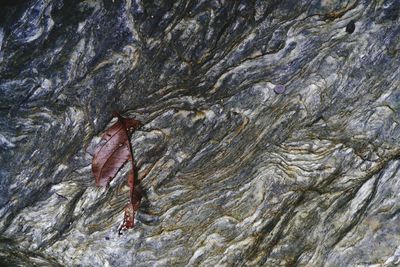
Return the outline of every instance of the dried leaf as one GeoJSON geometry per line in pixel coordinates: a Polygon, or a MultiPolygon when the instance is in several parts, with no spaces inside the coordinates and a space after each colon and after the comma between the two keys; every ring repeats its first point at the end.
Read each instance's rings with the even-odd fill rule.
{"type": "Polygon", "coordinates": [[[124,229],[128,229],[134,227],[134,215],[140,204],[141,196],[140,192],[135,189],[135,167],[131,144],[130,145],[129,134],[141,126],[141,122],[137,120],[123,117],[117,113],[114,115],[118,117],[117,122],[108,129],[102,136],[101,142],[95,152],[92,162],[92,169],[97,185],[102,186],[108,186],[111,181],[122,167],[129,160],[131,161],[132,167],[128,175],[128,184],[130,188],[130,203],[126,205],[124,220],[122,227],[124,229]]]}
{"type": "Polygon", "coordinates": [[[125,208],[124,220],[120,228],[119,227],[119,232],[121,235],[121,230],[129,229],[134,227],[134,218],[135,214],[139,207],[142,196],[141,192],[139,190],[135,189],[134,189],[132,194],[131,195],[131,202],[126,205],[125,208]]]}

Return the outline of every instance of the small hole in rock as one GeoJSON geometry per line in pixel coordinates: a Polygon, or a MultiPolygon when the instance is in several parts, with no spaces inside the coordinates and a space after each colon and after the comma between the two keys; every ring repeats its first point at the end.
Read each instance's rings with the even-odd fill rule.
{"type": "Polygon", "coordinates": [[[355,31],[355,24],[354,20],[352,20],[347,24],[346,28],[346,32],[351,34],[352,33],[355,31]]]}

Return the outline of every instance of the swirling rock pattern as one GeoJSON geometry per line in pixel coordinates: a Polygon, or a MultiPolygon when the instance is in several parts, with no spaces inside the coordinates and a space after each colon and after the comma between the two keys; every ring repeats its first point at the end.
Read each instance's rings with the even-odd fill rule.
{"type": "Polygon", "coordinates": [[[96,1],[30,0],[5,3],[0,10],[0,264],[11,266],[395,266],[400,265],[400,53],[400,2],[396,0],[302,1],[284,0],[258,1],[174,1],[112,0],[96,1]],[[102,132],[112,123],[112,110],[142,120],[146,125],[132,136],[132,141],[142,187],[145,193],[135,227],[118,237],[117,229],[122,219],[128,191],[124,178],[129,166],[123,169],[107,190],[95,187],[90,165],[94,149],[102,132]],[[354,32],[345,32],[350,21],[356,22],[354,32]],[[274,92],[276,85],[285,85],[282,95],[274,92]]]}

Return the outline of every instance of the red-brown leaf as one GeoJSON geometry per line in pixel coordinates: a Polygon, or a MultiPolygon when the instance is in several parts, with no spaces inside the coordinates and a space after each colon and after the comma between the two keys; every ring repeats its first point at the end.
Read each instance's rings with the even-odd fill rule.
{"type": "Polygon", "coordinates": [[[125,207],[124,220],[119,230],[119,234],[123,230],[135,227],[134,226],[134,216],[139,207],[141,199],[141,192],[135,188],[135,167],[132,149],[129,139],[129,134],[136,129],[141,126],[141,122],[137,120],[122,117],[117,113],[114,115],[118,117],[118,121],[113,125],[103,134],[101,143],[95,152],[92,163],[92,170],[96,179],[96,185],[107,186],[117,173],[128,160],[130,160],[132,167],[128,174],[128,185],[130,188],[130,202],[125,207]]]}
{"type": "Polygon", "coordinates": [[[131,153],[129,138],[129,131],[136,129],[141,125],[140,121],[119,116],[118,117],[118,121],[113,125],[103,134],[100,146],[96,150],[92,162],[92,170],[96,180],[96,184],[102,186],[107,186],[111,180],[115,177],[117,173],[129,158],[133,161],[133,156],[131,153]]]}
{"type": "Polygon", "coordinates": [[[119,232],[121,235],[121,230],[124,230],[129,229],[134,227],[134,219],[136,211],[139,209],[140,203],[142,196],[140,190],[134,189],[132,193],[131,194],[131,201],[125,207],[124,211],[125,211],[124,215],[124,219],[122,224],[120,228],[119,227],[119,232]]]}
{"type": "Polygon", "coordinates": [[[134,173],[132,169],[130,172],[129,170],[128,177],[128,185],[130,189],[130,193],[132,196],[133,192],[135,186],[134,181],[135,176],[134,178],[134,173]]]}

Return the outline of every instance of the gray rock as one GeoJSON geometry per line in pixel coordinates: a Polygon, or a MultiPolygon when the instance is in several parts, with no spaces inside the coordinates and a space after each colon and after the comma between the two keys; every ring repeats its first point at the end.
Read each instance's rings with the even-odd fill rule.
{"type": "Polygon", "coordinates": [[[304,1],[147,1],[136,0],[93,1],[33,0],[11,2],[0,10],[0,265],[12,266],[400,266],[400,55],[400,2],[396,0],[304,1]],[[136,227],[118,236],[117,229],[123,218],[123,207],[129,199],[125,178],[129,165],[122,169],[108,190],[96,187],[91,170],[91,161],[94,149],[105,129],[111,125],[113,110],[142,120],[145,126],[131,137],[144,198],[136,219],[136,227]],[[285,84],[286,93],[278,95],[272,90],[279,84],[285,84]],[[346,27],[352,20],[356,23],[354,33],[346,33],[346,27]]]}

